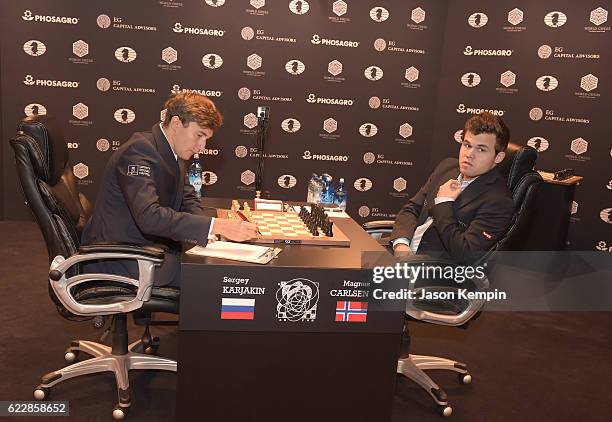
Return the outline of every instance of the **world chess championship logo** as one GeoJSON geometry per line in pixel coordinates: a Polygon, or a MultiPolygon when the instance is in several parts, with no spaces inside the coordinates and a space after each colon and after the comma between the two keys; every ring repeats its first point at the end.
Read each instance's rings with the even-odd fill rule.
{"type": "Polygon", "coordinates": [[[406,122],[401,125],[400,126],[398,132],[399,134],[402,138],[406,139],[411,136],[413,132],[413,126],[406,122]]]}
{"type": "Polygon", "coordinates": [[[536,80],[536,85],[539,90],[546,92],[551,91],[557,88],[559,84],[558,80],[553,76],[549,75],[543,75],[536,80]]]}
{"type": "Polygon", "coordinates": [[[291,12],[295,14],[300,15],[307,13],[309,10],[309,4],[307,1],[303,0],[292,0],[289,4],[289,8],[291,12]]]}
{"type": "Polygon", "coordinates": [[[486,25],[488,21],[488,16],[485,14],[481,12],[476,12],[478,13],[474,13],[468,17],[468,23],[471,27],[476,28],[480,28],[486,25]]]}
{"type": "Polygon", "coordinates": [[[411,19],[417,24],[418,24],[422,23],[425,19],[426,14],[425,10],[420,7],[417,7],[411,11],[411,19]]]}
{"type": "Polygon", "coordinates": [[[281,321],[300,322],[298,321],[311,322],[316,319],[317,306],[319,297],[319,283],[303,278],[297,278],[289,281],[282,281],[278,283],[280,288],[276,291],[277,307],[277,318],[281,321]]]}
{"type": "Polygon", "coordinates": [[[161,56],[162,60],[168,64],[171,64],[177,61],[178,57],[178,53],[177,50],[170,46],[163,49],[162,52],[161,56]]]}
{"type": "Polygon", "coordinates": [[[332,9],[333,13],[337,15],[338,16],[342,16],[347,13],[348,7],[347,3],[341,0],[340,0],[333,2],[332,9]]]}
{"type": "Polygon", "coordinates": [[[126,108],[120,108],[122,109],[117,109],[114,113],[114,117],[116,121],[122,124],[128,124],[132,123],[135,119],[136,117],[135,113],[131,110],[126,108]]]}
{"type": "Polygon", "coordinates": [[[532,137],[527,141],[527,145],[531,146],[539,152],[541,152],[546,151],[549,147],[549,143],[545,138],[541,137],[532,137]]]}
{"type": "Polygon", "coordinates": [[[33,103],[27,105],[24,110],[26,116],[30,117],[42,115],[46,115],[47,114],[47,110],[45,106],[41,104],[37,103],[33,103]]]}
{"type": "Polygon", "coordinates": [[[46,51],[46,45],[42,41],[36,40],[31,40],[24,43],[23,47],[23,51],[27,54],[31,56],[35,57],[43,55],[46,51]]]}
{"type": "Polygon", "coordinates": [[[223,62],[223,61],[222,57],[218,55],[213,53],[205,54],[202,58],[202,64],[206,67],[210,69],[216,69],[222,66],[223,62]]]}
{"type": "Polygon", "coordinates": [[[280,176],[279,176],[277,180],[278,185],[283,188],[285,189],[289,189],[295,187],[297,183],[297,179],[292,175],[288,174],[284,174],[280,176]]]}
{"type": "Polygon", "coordinates": [[[567,16],[563,12],[557,11],[553,11],[545,15],[544,20],[545,24],[550,27],[554,28],[558,28],[562,26],[567,22],[567,16]]]}
{"type": "Polygon", "coordinates": [[[89,54],[89,47],[88,43],[82,40],[79,40],[73,43],[73,52],[77,57],[81,58],[89,54]]]}
{"type": "Polygon", "coordinates": [[[383,78],[384,71],[379,67],[377,66],[368,66],[364,71],[364,75],[368,80],[373,81],[377,81],[383,78]]]}
{"type": "Polygon", "coordinates": [[[219,7],[224,5],[225,4],[225,0],[205,0],[205,3],[210,6],[213,7],[219,7]]]}
{"type": "Polygon", "coordinates": [[[372,188],[373,184],[371,180],[367,178],[358,178],[360,179],[356,179],[353,185],[355,189],[361,192],[365,192],[370,190],[372,188]]]}
{"type": "Polygon", "coordinates": [[[88,106],[86,105],[81,102],[79,102],[73,106],[73,116],[80,120],[82,120],[88,116],[88,106]]]}
{"type": "Polygon", "coordinates": [[[459,143],[462,143],[463,139],[463,129],[460,129],[455,132],[453,136],[454,140],[459,143]]]}
{"type": "Polygon", "coordinates": [[[368,122],[361,125],[358,130],[361,135],[365,137],[372,137],[374,136],[378,133],[378,129],[376,125],[372,123],[368,122]]]}
{"type": "Polygon", "coordinates": [[[116,49],[115,53],[115,57],[118,61],[128,63],[133,61],[136,59],[137,55],[136,51],[130,47],[123,46],[116,49]]]}
{"type": "Polygon", "coordinates": [[[419,77],[419,70],[413,66],[411,66],[405,70],[405,79],[412,83],[412,82],[416,81],[419,77]]]}
{"type": "Polygon", "coordinates": [[[468,73],[463,74],[460,79],[462,84],[467,87],[471,88],[479,85],[481,81],[481,77],[477,74],[472,72],[468,72],[468,73]]]}
{"type": "Polygon", "coordinates": [[[508,22],[514,26],[515,26],[519,24],[523,21],[523,14],[522,10],[516,8],[508,12],[508,16],[507,18],[508,22]]]}
{"type": "Polygon", "coordinates": [[[218,177],[215,172],[210,171],[206,171],[202,173],[202,181],[203,185],[208,186],[210,186],[216,183],[218,179],[218,177]]]}
{"type": "Polygon", "coordinates": [[[382,22],[386,21],[389,17],[389,13],[388,10],[382,7],[376,7],[371,9],[369,14],[372,20],[376,22],[382,22]]]}
{"type": "Polygon", "coordinates": [[[286,63],[285,68],[287,72],[293,75],[298,75],[304,72],[305,68],[305,67],[304,63],[299,60],[295,59],[291,59],[293,60],[290,60],[286,63]]]}

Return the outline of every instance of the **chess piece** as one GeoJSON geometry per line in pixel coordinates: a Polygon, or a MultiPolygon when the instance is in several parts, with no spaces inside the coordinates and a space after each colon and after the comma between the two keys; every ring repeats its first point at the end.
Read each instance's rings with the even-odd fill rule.
{"type": "Polygon", "coordinates": [[[243,204],[244,215],[246,216],[249,221],[251,221],[252,215],[252,213],[250,207],[246,201],[243,204]]]}

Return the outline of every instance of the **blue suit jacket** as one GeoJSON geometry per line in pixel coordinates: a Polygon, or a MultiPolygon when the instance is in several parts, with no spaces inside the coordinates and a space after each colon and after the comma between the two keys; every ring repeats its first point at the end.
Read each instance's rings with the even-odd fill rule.
{"type": "MultiPolygon", "coordinates": [[[[82,235],[82,243],[113,242],[160,246],[167,250],[164,264],[155,273],[155,285],[179,285],[181,242],[206,245],[211,219],[204,214],[194,190],[186,181],[186,164],[182,159],[176,160],[168,142],[157,123],[150,132],[137,132],[114,153],[107,164],[92,216],[86,225],[82,235]]],[[[112,261],[85,265],[85,272],[107,272],[137,278],[138,270],[135,262],[123,261],[112,261]]]]}

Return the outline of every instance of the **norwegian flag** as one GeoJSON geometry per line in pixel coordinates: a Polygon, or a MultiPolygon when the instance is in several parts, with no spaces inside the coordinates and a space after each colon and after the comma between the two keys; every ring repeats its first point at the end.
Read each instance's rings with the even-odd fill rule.
{"type": "Polygon", "coordinates": [[[367,317],[368,303],[366,302],[340,301],[337,301],[335,322],[366,322],[367,317]]]}

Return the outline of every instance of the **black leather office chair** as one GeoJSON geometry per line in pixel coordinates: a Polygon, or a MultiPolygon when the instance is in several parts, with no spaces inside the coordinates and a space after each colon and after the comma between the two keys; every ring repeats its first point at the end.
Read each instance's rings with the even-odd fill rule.
{"type": "MultiPolygon", "coordinates": [[[[494,252],[509,250],[529,250],[529,246],[524,244],[523,240],[537,222],[533,219],[535,197],[543,182],[541,176],[533,170],[537,156],[537,151],[531,147],[509,144],[506,153],[506,158],[500,163],[499,169],[506,179],[515,204],[515,209],[511,224],[503,237],[473,265],[489,264],[494,260],[494,252]]],[[[417,355],[409,353],[410,337],[406,328],[402,348],[402,354],[398,362],[397,372],[413,380],[428,392],[437,404],[442,415],[449,416],[453,413],[445,392],[423,371],[431,369],[450,370],[456,372],[461,383],[468,384],[473,380],[465,363],[438,357],[417,355]]],[[[485,303],[483,298],[458,301],[413,301],[407,305],[406,315],[408,319],[448,326],[466,326],[470,320],[478,316],[485,303]]],[[[430,291],[456,291],[460,288],[467,288],[471,291],[483,292],[489,289],[490,283],[488,277],[472,279],[460,285],[454,284],[415,285],[416,296],[420,296],[419,290],[424,289],[430,291]]],[[[393,220],[381,220],[363,223],[364,229],[384,243],[384,237],[392,231],[393,220]]],[[[410,260],[416,265],[423,263],[434,266],[457,266],[454,262],[425,255],[417,255],[410,260]]]]}
{"type": "Polygon", "coordinates": [[[76,180],[68,163],[67,144],[60,130],[44,115],[23,121],[19,126],[18,133],[10,142],[15,154],[19,178],[23,192],[45,239],[49,256],[50,266],[48,283],[50,296],[65,318],[111,316],[111,345],[81,340],[74,340],[64,354],[68,363],[75,362],[80,351],[93,357],[43,375],[41,384],[34,390],[34,397],[39,400],[47,399],[51,387],[66,380],[83,375],[107,371],[114,372],[118,389],[118,403],[113,412],[114,419],[124,419],[131,404],[128,371],[140,369],[155,369],[176,372],[176,361],[152,355],[156,351],[158,339],[150,337],[148,324],[140,341],[128,344],[127,313],[139,313],[141,319],[156,311],[178,313],[179,291],[175,289],[153,287],[154,271],[164,260],[164,251],[157,248],[117,244],[80,245],[80,234],[93,209],[85,196],[78,192],[76,180]],[[80,263],[102,259],[132,259],[137,261],[139,268],[139,280],[110,274],[80,274],[80,263]]]}

